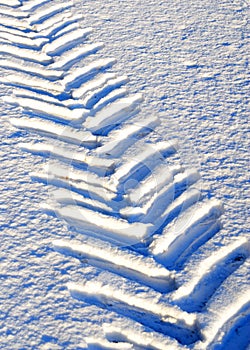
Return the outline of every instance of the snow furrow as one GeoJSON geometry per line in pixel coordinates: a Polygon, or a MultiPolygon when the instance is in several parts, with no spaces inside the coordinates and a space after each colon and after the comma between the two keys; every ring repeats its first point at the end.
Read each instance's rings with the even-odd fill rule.
{"type": "Polygon", "coordinates": [[[20,148],[31,153],[47,157],[58,159],[69,164],[83,166],[88,169],[94,171],[98,173],[108,173],[112,171],[116,164],[116,160],[112,159],[111,160],[102,158],[98,158],[90,155],[86,149],[80,149],[82,150],[75,149],[68,147],[66,149],[65,145],[60,146],[51,144],[41,143],[37,143],[33,144],[29,143],[20,143],[20,148]]]}
{"type": "Polygon", "coordinates": [[[20,73],[21,72],[28,73],[38,77],[45,78],[53,81],[62,78],[63,74],[63,71],[55,70],[53,70],[47,67],[41,67],[41,65],[37,65],[33,64],[32,66],[28,65],[24,65],[24,61],[13,61],[6,59],[0,59],[0,67],[8,68],[9,69],[14,70],[20,73]]]}
{"type": "Polygon", "coordinates": [[[17,46],[21,48],[34,49],[40,49],[44,44],[48,42],[48,39],[42,38],[38,38],[32,39],[28,37],[20,36],[16,36],[15,34],[4,32],[0,32],[0,42],[4,44],[5,43],[9,44],[10,43],[17,46]]]}
{"type": "Polygon", "coordinates": [[[112,66],[116,61],[115,59],[111,59],[107,58],[105,59],[101,59],[94,61],[86,66],[77,68],[67,75],[65,77],[62,81],[66,89],[70,89],[79,87],[82,83],[91,79],[96,75],[99,73],[112,66]]]}
{"type": "Polygon", "coordinates": [[[66,107],[61,106],[52,104],[52,103],[35,100],[31,98],[14,97],[8,96],[3,99],[10,104],[19,106],[30,111],[32,111],[53,120],[57,120],[67,122],[79,121],[84,119],[89,112],[84,109],[74,109],[72,110],[66,107]]]}
{"type": "Polygon", "coordinates": [[[249,294],[249,290],[237,296],[229,305],[225,299],[225,306],[221,309],[217,310],[213,310],[213,316],[212,321],[208,322],[203,332],[205,339],[204,343],[197,343],[197,350],[199,349],[204,350],[208,349],[215,350],[220,350],[227,349],[234,350],[236,344],[239,349],[248,349],[250,339],[249,334],[249,311],[250,307],[249,294]],[[235,336],[236,343],[233,341],[235,336]]]}
{"type": "Polygon", "coordinates": [[[13,8],[20,6],[21,6],[21,2],[18,0],[0,0],[0,5],[2,5],[10,7],[15,7],[13,8]]]}
{"type": "Polygon", "coordinates": [[[138,293],[136,294],[130,294],[129,291],[114,289],[112,285],[102,283],[98,281],[93,280],[82,282],[81,285],[70,283],[68,288],[72,296],[78,299],[106,308],[133,319],[147,326],[149,324],[152,329],[156,331],[173,337],[183,344],[191,344],[200,339],[199,331],[195,315],[186,313],[175,306],[171,306],[166,304],[160,300],[160,296],[155,296],[153,300],[150,298],[147,299],[147,303],[145,305],[145,298],[138,293]]]}
{"type": "Polygon", "coordinates": [[[73,16],[71,11],[69,10],[70,11],[65,11],[61,13],[59,13],[48,19],[44,22],[40,24],[38,24],[31,26],[32,30],[36,31],[38,35],[47,37],[52,39],[53,41],[53,36],[57,33],[62,29],[66,27],[65,26],[75,22],[75,21],[79,20],[80,16],[77,15],[73,16]]]}
{"type": "MultiPolygon", "coordinates": [[[[55,69],[62,69],[66,70],[70,69],[72,65],[80,59],[97,51],[102,48],[103,48],[103,43],[96,43],[92,44],[86,44],[63,53],[59,58],[55,57],[55,62],[51,64],[50,68],[55,69]]],[[[76,91],[75,89],[74,92],[76,91]]]]}
{"type": "Polygon", "coordinates": [[[61,189],[51,190],[50,195],[50,197],[62,206],[67,205],[76,205],[80,207],[84,207],[91,210],[95,210],[101,213],[108,215],[112,215],[113,213],[113,208],[109,206],[108,205],[108,204],[97,200],[92,198],[86,197],[78,193],[73,192],[67,189],[65,189],[59,188],[61,189]]]}
{"type": "Polygon", "coordinates": [[[247,238],[243,237],[238,239],[233,243],[220,249],[216,252],[213,252],[210,256],[200,263],[199,267],[196,268],[195,274],[191,280],[181,286],[173,295],[173,300],[184,309],[189,312],[200,311],[207,301],[218,287],[224,280],[230,274],[250,256],[250,244],[247,238]]]}
{"type": "MultiPolygon", "coordinates": [[[[56,213],[60,217],[66,220],[70,224],[84,232],[85,232],[98,238],[106,239],[121,244],[133,244],[138,242],[142,240],[149,235],[152,231],[152,225],[148,224],[136,223],[129,223],[125,220],[112,216],[103,214],[92,210],[74,205],[65,205],[64,207],[60,207],[52,208],[52,211],[56,213]]],[[[96,188],[97,195],[99,195],[98,191],[96,188]]]]}
{"type": "Polygon", "coordinates": [[[150,250],[155,257],[157,261],[161,261],[166,267],[172,266],[181,254],[199,236],[200,236],[209,229],[209,227],[213,225],[223,212],[222,205],[218,200],[210,200],[198,203],[188,209],[171,223],[165,227],[162,234],[153,241],[150,246],[150,250]]]}
{"type": "Polygon", "coordinates": [[[100,192],[103,190],[108,190],[105,193],[105,197],[108,201],[108,198],[115,198],[116,193],[112,192],[108,189],[107,180],[105,177],[98,176],[98,175],[90,171],[80,170],[65,165],[57,162],[53,162],[44,167],[44,171],[49,175],[58,179],[63,179],[68,180],[70,185],[73,190],[73,183],[78,184],[85,183],[85,186],[92,186],[97,190],[94,192],[100,192]]]}
{"type": "Polygon", "coordinates": [[[69,9],[71,8],[73,4],[72,1],[68,1],[65,3],[61,2],[57,4],[48,6],[44,6],[45,8],[36,9],[38,10],[37,11],[31,15],[29,21],[31,26],[32,25],[40,24],[47,20],[52,18],[55,15],[59,13],[63,13],[64,11],[69,9]]]}
{"type": "Polygon", "coordinates": [[[129,191],[126,195],[128,202],[135,207],[136,206],[141,206],[147,202],[151,198],[153,194],[159,192],[160,189],[167,184],[169,184],[172,182],[175,175],[184,170],[180,165],[169,167],[166,166],[166,164],[161,164],[153,169],[147,177],[142,181],[138,183],[136,187],[129,191]]]}
{"type": "Polygon", "coordinates": [[[123,217],[129,218],[135,216],[137,221],[154,223],[156,226],[160,226],[164,222],[165,218],[162,214],[168,209],[169,205],[173,202],[177,195],[180,191],[180,186],[185,190],[196,181],[200,178],[197,172],[193,170],[182,173],[184,174],[178,174],[173,178],[172,173],[166,174],[166,183],[159,188],[154,188],[154,191],[150,191],[149,195],[146,202],[144,202],[142,206],[136,206],[123,208],[120,212],[123,217]],[[182,181],[175,180],[180,176],[182,181]]]}
{"type": "Polygon", "coordinates": [[[9,55],[25,60],[26,63],[31,62],[33,62],[38,63],[43,65],[47,65],[53,62],[52,58],[46,54],[35,50],[22,48],[18,47],[15,47],[9,44],[0,44],[0,53],[6,55],[4,54],[9,55]]]}
{"type": "Polygon", "coordinates": [[[151,132],[155,126],[159,125],[159,121],[157,117],[151,117],[140,121],[129,124],[123,124],[120,128],[110,132],[105,143],[105,140],[103,146],[99,147],[96,151],[97,155],[117,157],[115,158],[122,156],[126,149],[127,149],[139,139],[144,137],[146,134],[151,132]]]}
{"type": "Polygon", "coordinates": [[[133,350],[135,346],[139,350],[164,350],[168,349],[173,350],[177,350],[186,349],[186,347],[178,343],[175,339],[168,337],[149,329],[145,329],[142,325],[134,322],[127,323],[124,325],[122,325],[117,322],[110,323],[112,324],[104,323],[103,328],[104,332],[107,339],[114,344],[116,343],[127,342],[133,345],[133,350]]]}
{"type": "Polygon", "coordinates": [[[43,6],[52,0],[32,0],[34,1],[30,1],[23,3],[21,8],[25,13],[25,11],[29,13],[34,11],[38,9],[38,8],[43,6]]]}
{"type": "Polygon", "coordinates": [[[59,95],[63,93],[64,89],[60,82],[55,81],[57,82],[49,81],[46,76],[46,78],[42,78],[26,73],[18,73],[14,75],[15,74],[6,75],[8,76],[1,78],[0,76],[0,82],[7,85],[13,85],[17,87],[25,88],[37,91],[37,90],[48,94],[55,95],[59,95]]]}
{"type": "Polygon", "coordinates": [[[116,78],[116,75],[113,73],[105,73],[99,75],[95,78],[90,81],[87,82],[82,84],[79,88],[75,89],[74,90],[72,93],[73,98],[80,99],[78,98],[84,97],[87,93],[92,92],[106,84],[108,80],[110,80],[116,78]]]}
{"type": "Polygon", "coordinates": [[[115,173],[110,179],[110,188],[114,191],[122,191],[121,186],[126,180],[134,178],[138,181],[142,180],[145,176],[153,170],[159,163],[164,162],[164,158],[176,152],[176,144],[173,142],[161,141],[160,143],[154,144],[147,143],[144,147],[143,151],[135,155],[132,160],[125,160],[120,166],[115,173]]]}
{"type": "Polygon", "coordinates": [[[27,16],[29,15],[25,13],[21,10],[16,8],[4,7],[1,6],[1,2],[0,4],[0,11],[1,15],[15,18],[20,19],[29,17],[27,16]]]}
{"type": "Polygon", "coordinates": [[[167,292],[175,288],[175,276],[166,269],[151,258],[140,256],[137,254],[127,250],[125,251],[102,241],[98,245],[96,241],[95,244],[87,243],[71,243],[71,241],[58,240],[53,242],[54,249],[60,253],[82,259],[87,260],[89,264],[93,265],[105,270],[108,270],[114,273],[118,273],[126,278],[133,279],[138,282],[146,285],[160,292],[167,292]]]}
{"type": "Polygon", "coordinates": [[[103,86],[98,89],[94,90],[96,91],[89,92],[84,96],[83,97],[83,102],[86,107],[87,108],[91,109],[97,103],[115,89],[116,89],[128,82],[128,77],[126,76],[121,76],[116,78],[108,80],[103,86]]]}
{"type": "Polygon", "coordinates": [[[33,31],[31,31],[27,32],[13,27],[14,28],[12,28],[8,26],[4,26],[1,22],[0,25],[0,31],[5,33],[9,33],[18,37],[22,37],[23,39],[27,38],[31,39],[35,39],[39,38],[42,39],[47,42],[49,39],[43,36],[37,35],[39,34],[33,31]]]}
{"type": "Polygon", "coordinates": [[[121,88],[119,88],[114,90],[109,93],[98,102],[94,105],[92,109],[93,115],[100,111],[102,109],[109,104],[114,102],[121,98],[126,97],[124,96],[128,95],[128,89],[125,87],[121,88]]]}
{"type": "Polygon", "coordinates": [[[134,350],[133,345],[126,342],[120,342],[118,343],[110,342],[102,338],[98,339],[98,338],[87,337],[89,338],[85,338],[85,342],[86,342],[88,346],[87,349],[90,350],[117,350],[115,349],[122,350],[134,350]]]}
{"type": "Polygon", "coordinates": [[[30,175],[32,179],[43,183],[52,185],[61,188],[69,189],[71,191],[75,192],[88,198],[89,197],[94,200],[96,200],[109,205],[115,196],[113,193],[104,188],[98,187],[93,184],[78,180],[73,180],[72,178],[68,178],[67,174],[69,174],[69,169],[65,176],[64,174],[60,174],[62,175],[54,174],[57,171],[49,170],[51,171],[32,173],[30,175]]]}
{"type": "MultiPolygon", "coordinates": [[[[68,98],[70,99],[62,100],[62,101],[57,98],[37,92],[27,89],[23,88],[19,87],[21,88],[16,88],[12,91],[14,96],[19,97],[32,99],[47,103],[51,103],[57,106],[67,107],[71,109],[84,107],[83,106],[83,105],[78,104],[77,105],[75,100],[68,98]]],[[[48,73],[49,75],[49,71],[47,71],[48,73]]]]}
{"type": "Polygon", "coordinates": [[[54,40],[56,40],[60,37],[64,35],[79,29],[79,25],[78,22],[72,22],[74,23],[69,23],[63,28],[56,33],[53,37],[54,40]]]}
{"type": "Polygon", "coordinates": [[[136,113],[134,112],[138,110],[138,106],[143,99],[141,94],[135,94],[135,95],[123,98],[108,105],[98,112],[93,116],[88,117],[84,123],[84,127],[85,127],[95,133],[99,133],[106,127],[110,128],[114,128],[115,125],[120,123],[126,120],[136,113]]]}
{"type": "Polygon", "coordinates": [[[98,138],[87,131],[78,129],[51,121],[45,121],[39,118],[30,118],[24,117],[22,118],[12,118],[10,121],[12,125],[18,128],[27,130],[43,135],[55,138],[56,139],[78,145],[82,145],[88,147],[96,147],[99,143],[98,138]]]}
{"type": "Polygon", "coordinates": [[[78,29],[62,35],[56,39],[52,42],[47,44],[43,47],[43,51],[47,54],[51,56],[56,56],[61,54],[65,51],[83,42],[83,38],[84,38],[92,32],[92,28],[88,28],[84,29],[78,29]]]}
{"type": "Polygon", "coordinates": [[[12,29],[18,29],[22,31],[25,31],[31,29],[28,22],[24,19],[12,18],[4,16],[1,16],[1,25],[8,29],[9,27],[12,29]]]}

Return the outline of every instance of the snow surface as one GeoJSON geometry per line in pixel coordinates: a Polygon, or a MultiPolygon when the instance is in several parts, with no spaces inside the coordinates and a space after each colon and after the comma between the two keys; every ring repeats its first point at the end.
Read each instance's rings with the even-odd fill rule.
{"type": "MultiPolygon", "coordinates": [[[[248,241],[249,187],[248,169],[249,131],[248,97],[249,91],[247,38],[249,10],[248,3],[242,0],[161,2],[157,0],[110,2],[74,0],[74,9],[69,8],[71,2],[55,1],[23,1],[25,13],[33,12],[30,18],[19,16],[21,0],[0,0],[2,38],[9,43],[1,43],[0,94],[8,100],[15,99],[13,88],[22,88],[44,97],[36,97],[32,110],[39,109],[39,116],[1,101],[1,183],[0,220],[2,239],[0,296],[1,300],[0,349],[148,349],[247,349],[250,343],[248,326],[249,320],[249,245],[248,241]],[[39,208],[49,199],[58,198],[59,209],[69,215],[68,207],[78,207],[80,191],[91,191],[91,198],[86,198],[84,213],[96,213],[89,218],[93,226],[98,215],[105,219],[110,208],[114,211],[114,193],[120,181],[105,181],[102,176],[82,169],[70,169],[51,161],[45,165],[42,174],[44,152],[50,151],[48,138],[54,135],[60,140],[78,145],[78,136],[86,138],[89,132],[83,129],[75,134],[76,125],[59,126],[56,130],[54,112],[60,107],[70,115],[74,114],[71,92],[107,66],[109,73],[130,78],[125,89],[117,89],[102,97],[103,90],[99,90],[93,113],[100,113],[100,109],[129,93],[138,96],[143,93],[137,125],[143,125],[143,119],[157,116],[162,123],[152,133],[146,134],[148,143],[178,141],[177,153],[164,160],[171,171],[179,162],[182,169],[173,174],[173,178],[181,177],[186,168],[199,170],[202,180],[185,184],[183,193],[175,193],[171,203],[162,215],[170,221],[181,213],[189,210],[206,196],[219,198],[224,203],[223,230],[216,218],[209,230],[200,236],[190,221],[192,241],[181,239],[181,245],[174,240],[171,247],[175,259],[179,255],[178,248],[183,249],[182,256],[177,258],[174,290],[164,295],[154,291],[152,280],[137,275],[134,283],[127,260],[123,261],[120,275],[112,256],[110,268],[105,271],[104,264],[91,263],[94,257],[79,260],[79,248],[70,246],[70,254],[58,254],[52,247],[53,239],[84,241],[85,247],[98,244],[96,239],[90,240],[87,230],[83,233],[69,227],[60,218],[45,215],[39,208]],[[72,46],[77,40],[63,41],[74,29],[76,20],[81,22],[82,30],[94,29],[88,41],[84,41],[78,53],[72,48],[67,55],[56,58],[39,51],[36,46],[46,44],[46,38],[54,34],[56,50],[72,46]],[[163,334],[157,322],[157,315],[164,310],[173,317],[169,322],[180,324],[182,319],[196,318],[194,334],[184,328],[179,332],[172,326],[163,334]],[[43,156],[23,153],[18,146],[20,141],[34,145],[33,149],[43,156]],[[57,98],[57,107],[51,108],[52,118],[40,119],[40,110],[53,104],[57,98]],[[56,83],[57,75],[54,69],[71,70],[60,84],[56,83]],[[30,180],[29,172],[34,172],[45,182],[46,186],[30,180]],[[82,300],[73,299],[66,288],[69,281],[71,290],[82,300]],[[186,333],[190,338],[195,343],[184,346],[186,333]],[[81,289],[84,282],[93,289],[92,295],[87,288],[81,289]],[[100,42],[105,44],[98,57],[93,56],[102,46],[100,42]],[[61,193],[60,187],[68,187],[69,193],[61,193]],[[54,192],[53,185],[59,186],[59,195],[54,192]],[[14,5],[14,17],[7,15],[14,5]],[[10,125],[10,119],[21,131],[10,125]],[[11,75],[9,68],[19,72],[11,75]],[[20,43],[15,31],[20,31],[20,43]],[[36,129],[35,135],[26,131],[36,129]],[[82,298],[87,293],[91,299],[82,298]],[[163,298],[157,306],[159,295],[163,298]],[[63,95],[66,86],[67,94],[63,95]]],[[[138,171],[138,161],[148,154],[140,138],[131,141],[128,137],[125,145],[132,145],[135,152],[126,154],[119,178],[131,180],[127,165],[138,171]],[[136,163],[129,163],[129,158],[137,159],[136,163]]],[[[133,197],[131,191],[138,185],[130,181],[123,190],[129,189],[120,203],[117,212],[129,205],[129,197],[136,201],[140,193],[133,197]]],[[[147,245],[153,245],[160,237],[156,235],[130,253],[142,257],[147,245]]],[[[68,148],[59,150],[58,139],[53,148],[56,158],[70,158],[68,148]]],[[[144,181],[142,199],[153,192],[154,184],[150,179],[144,181]]],[[[112,131],[107,137],[102,129],[103,136],[95,136],[104,148],[112,136],[112,131]]],[[[150,170],[165,163],[158,163],[159,157],[150,166],[150,170]]],[[[84,103],[91,107],[94,101],[90,95],[84,103]]],[[[99,163],[111,160],[103,154],[99,163]]],[[[28,99],[31,94],[19,96],[20,100],[28,99]]],[[[173,267],[173,258],[164,265],[173,267]]],[[[136,171],[132,180],[138,180],[136,171]]]]}

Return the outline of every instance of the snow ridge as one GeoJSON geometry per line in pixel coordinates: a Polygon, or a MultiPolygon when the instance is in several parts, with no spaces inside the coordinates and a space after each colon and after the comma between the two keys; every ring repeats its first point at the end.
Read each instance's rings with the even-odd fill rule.
{"type": "Polygon", "coordinates": [[[171,141],[159,139],[152,141],[149,136],[160,123],[157,117],[141,117],[140,104],[143,99],[141,93],[130,95],[125,85],[129,79],[125,76],[118,76],[111,70],[116,61],[112,58],[95,58],[103,44],[91,42],[88,37],[93,29],[79,27],[76,16],[71,14],[72,2],[36,1],[0,0],[1,23],[0,28],[0,66],[16,73],[1,77],[1,83],[13,87],[12,96],[5,97],[5,102],[24,111],[21,119],[13,118],[9,121],[14,126],[46,137],[46,142],[32,143],[20,143],[21,149],[49,159],[41,172],[30,174],[34,179],[52,185],[54,189],[49,203],[43,206],[47,212],[56,214],[86,237],[84,243],[69,240],[53,241],[55,251],[85,262],[112,275],[117,284],[102,281],[97,277],[93,280],[84,280],[81,284],[69,283],[68,288],[72,296],[85,302],[109,310],[123,317],[127,327],[116,324],[103,324],[103,339],[86,338],[89,349],[163,349],[205,348],[208,343],[210,350],[229,341],[240,316],[241,323],[248,322],[244,312],[250,308],[243,298],[234,305],[231,314],[217,322],[211,333],[204,331],[199,321],[199,315],[223,284],[249,257],[249,244],[244,237],[228,246],[223,246],[192,268],[198,272],[190,281],[179,284],[195,251],[206,244],[220,229],[220,217],[224,209],[219,201],[204,199],[199,187],[200,176],[196,170],[183,168],[174,158],[178,151],[178,145],[171,141]],[[85,63],[84,59],[90,57],[92,62],[85,63]]]}

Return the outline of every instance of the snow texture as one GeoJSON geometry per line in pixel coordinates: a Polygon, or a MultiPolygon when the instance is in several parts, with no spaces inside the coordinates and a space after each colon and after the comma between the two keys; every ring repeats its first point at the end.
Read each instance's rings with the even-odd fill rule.
{"type": "Polygon", "coordinates": [[[195,349],[247,349],[250,343],[249,334],[249,238],[247,234],[248,180],[246,174],[249,140],[247,126],[248,81],[247,38],[249,10],[245,1],[178,1],[172,5],[152,0],[129,2],[72,1],[0,0],[0,84],[2,122],[1,139],[2,173],[0,211],[2,238],[1,280],[1,349],[195,349]]]}

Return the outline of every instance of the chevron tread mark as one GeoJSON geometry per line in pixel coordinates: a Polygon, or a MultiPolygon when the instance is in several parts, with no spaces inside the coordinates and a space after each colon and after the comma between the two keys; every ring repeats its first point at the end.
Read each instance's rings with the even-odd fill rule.
{"type": "Polygon", "coordinates": [[[144,97],[140,94],[131,95],[126,87],[129,78],[114,74],[115,59],[101,57],[102,43],[93,43],[88,38],[93,28],[80,28],[78,24],[79,16],[72,14],[73,2],[0,0],[1,23],[0,28],[0,66],[10,73],[1,78],[1,82],[12,88],[12,96],[5,97],[5,102],[22,110],[23,117],[9,120],[13,126],[43,136],[43,141],[34,143],[20,143],[21,149],[48,159],[41,171],[30,174],[33,179],[52,186],[50,202],[42,206],[47,213],[55,213],[77,231],[83,234],[84,242],[67,239],[52,242],[56,251],[71,258],[86,262],[99,270],[105,279],[105,283],[97,276],[91,280],[83,280],[81,284],[68,283],[68,289],[72,296],[82,301],[112,311],[114,322],[110,324],[103,324],[103,338],[85,338],[89,349],[182,349],[187,348],[202,349],[229,348],[234,340],[237,329],[247,341],[246,324],[249,320],[249,305],[244,297],[238,298],[227,316],[212,321],[217,296],[228,279],[237,277],[237,270],[246,268],[249,256],[249,244],[245,236],[208,254],[207,258],[200,258],[191,269],[199,271],[187,281],[185,277],[195,254],[200,249],[208,250],[209,243],[220,230],[220,218],[224,210],[219,201],[204,198],[200,186],[200,176],[196,170],[183,167],[174,157],[178,150],[178,145],[171,141],[151,141],[149,137],[161,122],[155,117],[144,118],[139,107],[144,97]],[[213,329],[212,336],[199,320],[207,313],[209,327],[213,329]]]}

